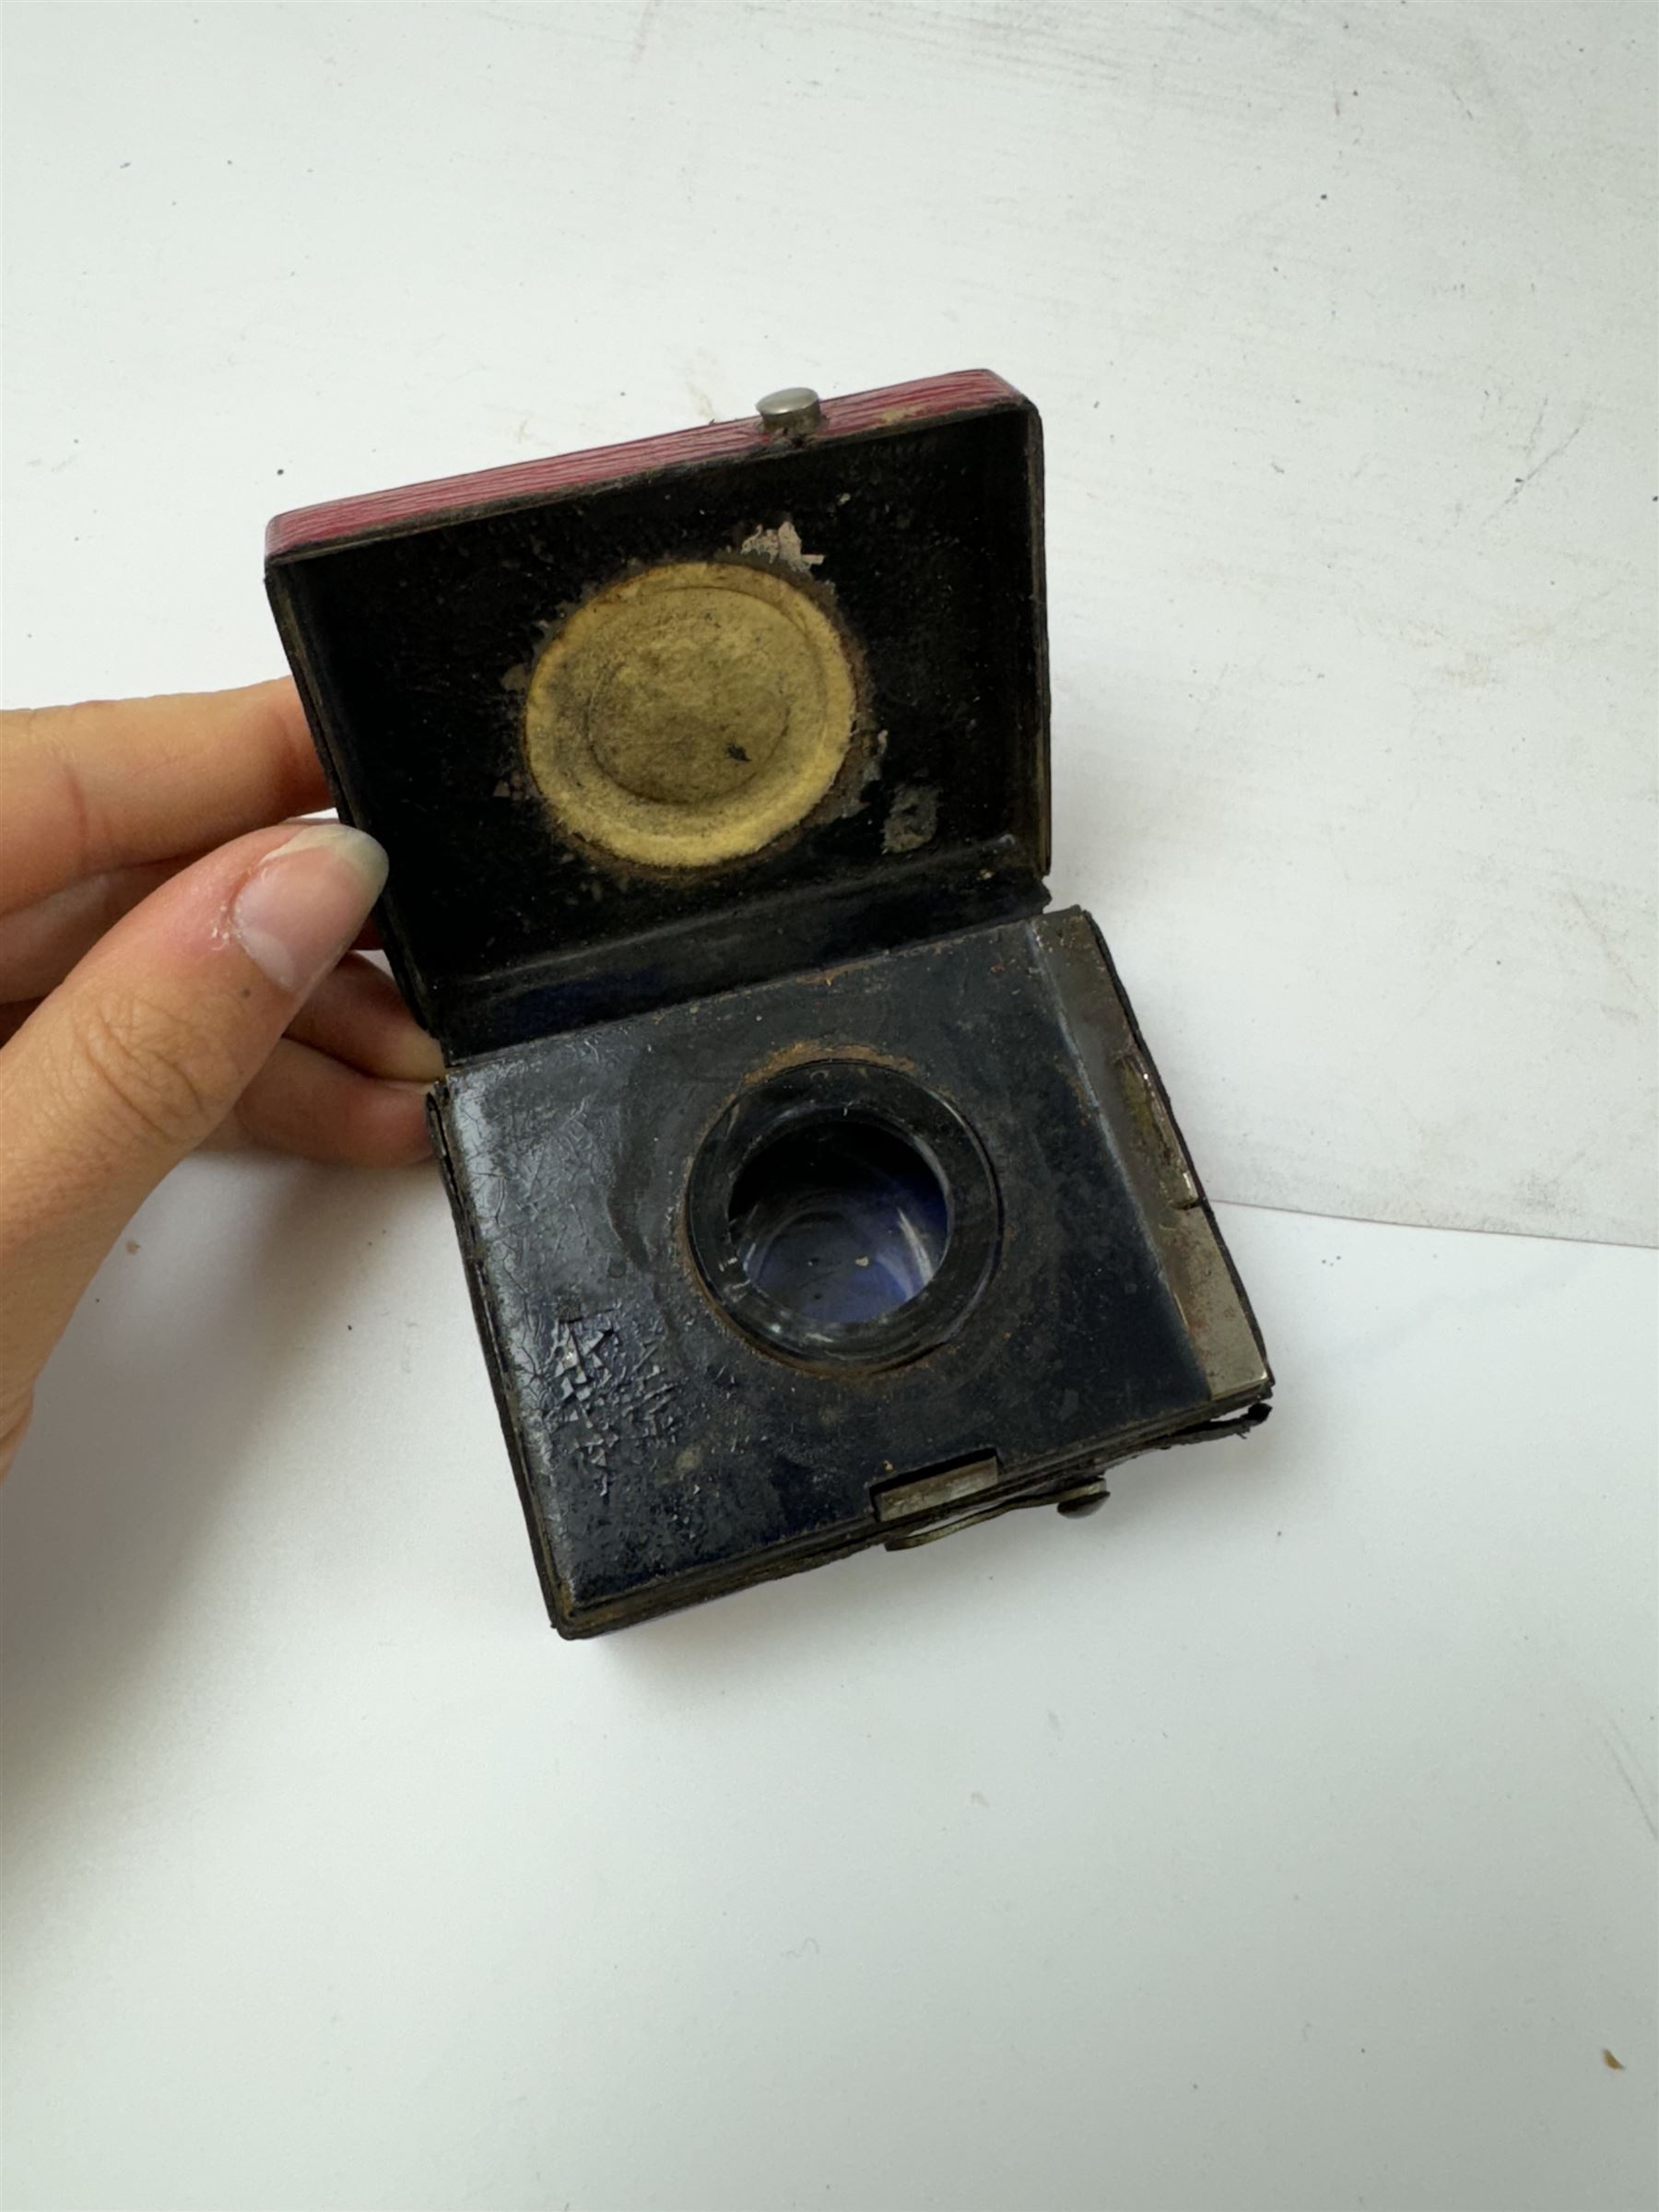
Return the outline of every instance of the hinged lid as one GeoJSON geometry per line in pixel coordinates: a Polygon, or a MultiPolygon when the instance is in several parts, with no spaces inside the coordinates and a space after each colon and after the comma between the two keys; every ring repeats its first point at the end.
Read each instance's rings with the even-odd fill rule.
{"type": "Polygon", "coordinates": [[[1047,713],[1039,418],[1028,401],[991,373],[972,371],[823,403],[792,393],[754,418],[312,508],[277,517],[267,533],[266,586],[342,815],[380,838],[393,859],[381,927],[405,993],[451,1056],[1040,908],[1048,853],[1047,713]]]}

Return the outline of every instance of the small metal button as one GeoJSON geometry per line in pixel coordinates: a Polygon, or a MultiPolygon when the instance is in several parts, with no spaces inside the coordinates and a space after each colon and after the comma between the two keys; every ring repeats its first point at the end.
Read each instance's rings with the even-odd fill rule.
{"type": "Polygon", "coordinates": [[[1062,1516],[1071,1518],[1085,1517],[1096,1512],[1107,1502],[1109,1494],[1103,1481],[1097,1478],[1061,1495],[1056,1501],[1056,1511],[1062,1516]]]}
{"type": "Polygon", "coordinates": [[[757,401],[757,414],[768,430],[793,436],[804,436],[818,426],[823,418],[819,394],[806,387],[791,387],[770,393],[757,401]]]}

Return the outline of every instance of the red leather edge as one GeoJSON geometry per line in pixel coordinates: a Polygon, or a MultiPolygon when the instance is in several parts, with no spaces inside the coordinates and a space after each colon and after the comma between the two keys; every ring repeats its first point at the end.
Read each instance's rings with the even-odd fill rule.
{"type": "MultiPolygon", "coordinates": [[[[289,511],[272,519],[265,533],[266,560],[390,528],[439,521],[456,514],[697,463],[714,461],[758,449],[777,437],[752,417],[586,451],[402,487],[289,511]]],[[[811,434],[814,441],[971,411],[1021,397],[1015,388],[991,371],[975,370],[895,384],[824,402],[822,424],[811,434]]]]}

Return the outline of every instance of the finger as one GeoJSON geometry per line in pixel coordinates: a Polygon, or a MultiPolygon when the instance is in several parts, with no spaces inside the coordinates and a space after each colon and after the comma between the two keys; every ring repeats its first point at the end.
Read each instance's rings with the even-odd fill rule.
{"type": "Polygon", "coordinates": [[[253,1145],[319,1161],[371,1168],[406,1167],[432,1158],[425,1118],[426,1083],[379,1079],[289,1037],[281,1041],[208,1144],[216,1150],[253,1145]]]}
{"type": "Polygon", "coordinates": [[[4,1182],[0,1182],[0,1437],[23,1418],[33,1377],[114,1235],[156,1182],[226,1118],[307,994],[354,935],[385,877],[383,852],[363,834],[332,824],[254,832],[182,872],[116,924],[0,1052],[0,1127],[6,1135],[4,1182]]]}
{"type": "Polygon", "coordinates": [[[185,864],[182,861],[147,864],[99,874],[67,885],[20,911],[0,914],[0,1003],[42,996],[56,985],[112,924],[185,864]]]}
{"type": "Polygon", "coordinates": [[[0,1006],[0,1047],[4,1046],[34,1012],[39,1000],[25,1000],[0,1006]]]}
{"type": "MultiPolygon", "coordinates": [[[[23,910],[0,915],[0,1008],[41,996],[57,985],[103,933],[121,916],[199,854],[192,854],[174,860],[139,865],[98,875],[66,886],[23,910]]],[[[354,943],[362,949],[378,949],[380,935],[371,920],[359,931],[354,943]]]]}
{"type": "Polygon", "coordinates": [[[280,679],[235,690],[7,712],[0,724],[6,804],[0,824],[0,911],[15,912],[88,875],[203,851],[248,830],[325,806],[328,795],[291,681],[280,679]]]}
{"type": "Polygon", "coordinates": [[[319,985],[289,1025],[288,1037],[368,1075],[423,1085],[435,1081],[444,1069],[437,1043],[415,1021],[392,980],[378,967],[358,956],[348,955],[319,985]]]}

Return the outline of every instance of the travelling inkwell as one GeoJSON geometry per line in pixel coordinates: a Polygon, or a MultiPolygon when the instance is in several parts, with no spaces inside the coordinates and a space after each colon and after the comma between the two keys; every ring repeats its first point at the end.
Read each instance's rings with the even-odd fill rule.
{"type": "Polygon", "coordinates": [[[823,403],[806,390],[772,394],[752,418],[282,515],[266,537],[269,594],[342,818],[375,834],[392,855],[380,926],[394,972],[447,1062],[430,1108],[479,1329],[553,1623],[582,1636],[880,1543],[901,1549],[1018,1505],[1090,1511],[1114,1462],[1147,1449],[1240,1432],[1264,1417],[1272,1383],[1258,1333],[1100,934],[1082,912],[1046,912],[1050,806],[1040,421],[1029,401],[979,371],[823,403]]]}

